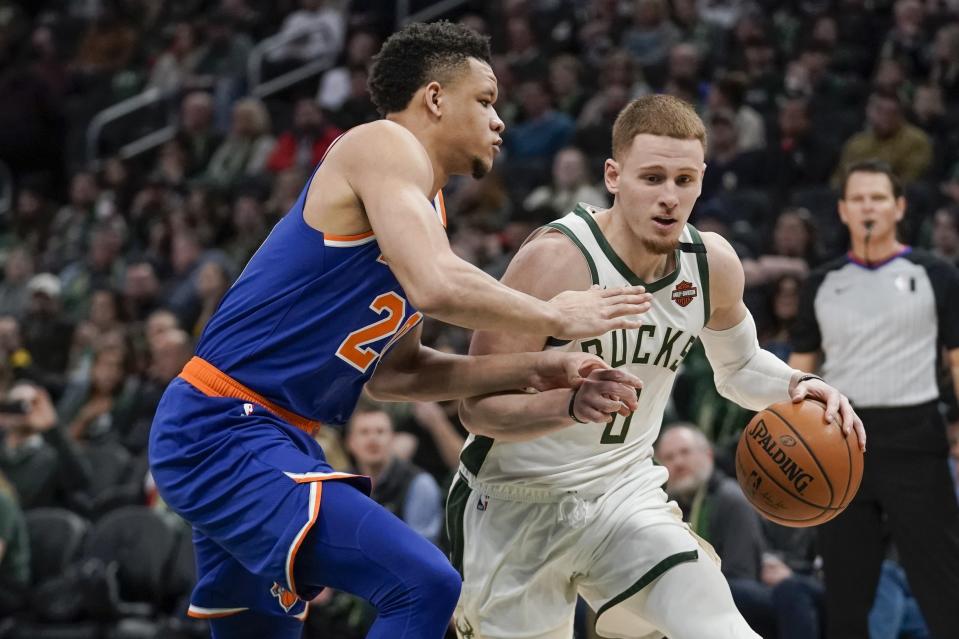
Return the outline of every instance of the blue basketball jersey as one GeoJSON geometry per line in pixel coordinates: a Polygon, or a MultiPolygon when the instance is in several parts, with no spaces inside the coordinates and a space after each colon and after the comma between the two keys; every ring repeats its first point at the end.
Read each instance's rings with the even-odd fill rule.
{"type": "MultiPolygon", "coordinates": [[[[371,378],[378,360],[389,348],[423,318],[412,306],[381,254],[373,231],[353,236],[337,236],[320,232],[307,225],[303,213],[311,176],[292,209],[278,222],[226,295],[201,335],[196,354],[234,379],[282,407],[313,421],[341,425],[349,419],[365,383],[371,378]]],[[[446,224],[442,193],[438,193],[433,204],[442,222],[446,224]]]]}

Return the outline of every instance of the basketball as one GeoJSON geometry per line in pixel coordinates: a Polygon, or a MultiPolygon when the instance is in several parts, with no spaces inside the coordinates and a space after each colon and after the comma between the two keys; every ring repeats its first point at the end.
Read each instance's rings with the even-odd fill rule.
{"type": "Polygon", "coordinates": [[[829,521],[847,507],[859,488],[863,471],[863,456],[854,433],[845,438],[838,422],[828,423],[824,422],[824,405],[814,400],[806,400],[799,403],[786,401],[775,404],[759,412],[750,422],[742,434],[736,451],[736,476],[750,503],[766,518],[781,525],[792,527],[809,527],[829,521]]]}

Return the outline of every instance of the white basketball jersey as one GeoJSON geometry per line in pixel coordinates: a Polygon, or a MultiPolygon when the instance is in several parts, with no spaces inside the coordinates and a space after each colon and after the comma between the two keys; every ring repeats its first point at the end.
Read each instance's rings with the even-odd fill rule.
{"type": "Polygon", "coordinates": [[[705,248],[696,229],[686,224],[675,254],[675,270],[651,284],[641,281],[615,253],[594,219],[595,209],[580,203],[573,212],[548,226],[565,234],[582,251],[595,284],[608,288],[642,284],[653,296],[651,309],[642,316],[643,325],[637,330],[620,329],[592,339],[565,341],[549,339],[547,348],[594,353],[615,368],[624,368],[644,381],[637,409],[630,417],[617,416],[611,423],[576,424],[527,442],[500,442],[487,437],[470,435],[461,455],[460,469],[473,485],[522,487],[560,493],[602,494],[615,484],[631,478],[652,455],[652,446],[658,434],[677,370],[690,351],[709,316],[709,283],[705,248]]]}

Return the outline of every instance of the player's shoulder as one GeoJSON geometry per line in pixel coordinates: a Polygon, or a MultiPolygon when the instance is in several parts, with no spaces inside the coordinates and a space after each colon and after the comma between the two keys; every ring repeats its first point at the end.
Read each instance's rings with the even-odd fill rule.
{"type": "Polygon", "coordinates": [[[426,171],[432,176],[432,168],[426,148],[410,130],[394,122],[383,119],[360,125],[351,129],[330,149],[329,160],[350,169],[357,169],[369,172],[369,168],[383,168],[394,167],[421,172],[426,171]]]}
{"type": "Polygon", "coordinates": [[[502,280],[510,286],[544,299],[548,299],[566,290],[585,290],[594,282],[588,262],[588,258],[572,239],[556,228],[548,225],[535,230],[521,247],[511,262],[502,280]]]}
{"type": "Polygon", "coordinates": [[[934,286],[954,290],[954,287],[959,286],[959,268],[953,263],[924,249],[913,249],[903,254],[903,258],[923,268],[934,286]]]}

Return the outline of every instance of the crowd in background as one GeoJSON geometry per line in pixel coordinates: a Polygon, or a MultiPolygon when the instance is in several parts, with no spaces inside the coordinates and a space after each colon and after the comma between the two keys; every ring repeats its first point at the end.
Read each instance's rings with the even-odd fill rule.
{"type": "MultiPolygon", "coordinates": [[[[275,222],[291,207],[326,148],[343,131],[378,117],[365,85],[371,58],[396,26],[394,2],[301,0],[55,0],[22,3],[0,0],[0,188],[13,194],[0,219],[0,416],[0,548],[0,632],[17,632],[14,615],[34,623],[67,618],[32,608],[20,593],[66,577],[31,557],[23,512],[53,508],[68,509],[96,533],[111,514],[138,507],[164,512],[149,478],[145,447],[154,409],[167,383],[178,373],[218,302],[275,222]],[[285,38],[262,59],[264,77],[277,77],[312,61],[328,59],[330,68],[262,99],[250,95],[248,61],[255,44],[277,33],[285,38]],[[88,125],[102,109],[153,87],[165,97],[155,110],[106,126],[89,157],[88,125]],[[124,145],[173,113],[176,131],[156,147],[129,157],[124,145]]],[[[846,250],[846,236],[836,213],[836,180],[842,165],[874,156],[888,161],[906,183],[908,207],[901,238],[959,265],[959,3],[951,0],[469,0],[446,15],[490,36],[499,91],[496,109],[506,124],[504,151],[485,180],[454,179],[445,190],[451,243],[456,253],[498,278],[528,233],[582,201],[603,207],[611,202],[601,180],[614,118],[630,99],[655,91],[677,95],[695,105],[708,127],[707,173],[691,223],[729,238],[746,267],[746,301],[758,321],[761,344],[785,360],[802,281],[810,270],[846,250]]],[[[441,500],[465,434],[453,404],[364,408],[362,429],[325,428],[320,437],[334,467],[359,469],[377,476],[381,501],[431,539],[442,545],[441,500]]],[[[730,470],[730,447],[751,415],[717,395],[701,348],[683,363],[668,420],[692,423],[715,449],[716,468],[730,470]]],[[[771,589],[795,572],[815,580],[815,539],[779,537],[769,532],[740,578],[771,589]]],[[[317,602],[307,627],[339,637],[360,636],[370,611],[329,592],[317,602]]],[[[70,578],[123,585],[108,614],[89,601],[77,603],[71,619],[129,619],[130,575],[110,573],[110,561],[70,578]]],[[[141,619],[177,618],[190,588],[187,576],[177,592],[154,593],[141,619]]],[[[434,347],[462,353],[468,348],[469,332],[428,321],[423,338],[434,347]]],[[[188,556],[188,537],[164,514],[173,535],[171,557],[188,556]]],[[[943,408],[959,439],[959,415],[946,382],[943,408]]],[[[186,623],[163,622],[167,634],[200,632],[186,623]]]]}

